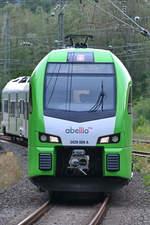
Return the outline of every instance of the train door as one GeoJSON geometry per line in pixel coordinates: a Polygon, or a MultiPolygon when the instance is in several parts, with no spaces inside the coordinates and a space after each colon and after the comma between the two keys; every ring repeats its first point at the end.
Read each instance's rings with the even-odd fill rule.
{"type": "Polygon", "coordinates": [[[16,132],[18,137],[20,133],[19,132],[19,125],[20,115],[20,111],[19,98],[18,93],[16,93],[16,132]]]}
{"type": "Polygon", "coordinates": [[[25,136],[27,139],[28,135],[28,94],[26,91],[25,96],[25,110],[24,114],[25,120],[25,136]]]}
{"type": "Polygon", "coordinates": [[[7,133],[9,133],[10,129],[10,94],[8,94],[8,125],[6,129],[7,129],[7,133]]]}
{"type": "Polygon", "coordinates": [[[22,97],[20,100],[20,118],[19,131],[20,134],[18,134],[22,137],[24,137],[24,100],[22,97]]]}
{"type": "Polygon", "coordinates": [[[2,125],[1,123],[2,127],[2,130],[4,134],[7,132],[8,128],[8,95],[6,94],[2,94],[2,125]]]}
{"type": "Polygon", "coordinates": [[[17,134],[16,129],[16,93],[11,93],[10,98],[10,106],[9,121],[10,121],[9,126],[9,133],[12,134],[17,134]]]}

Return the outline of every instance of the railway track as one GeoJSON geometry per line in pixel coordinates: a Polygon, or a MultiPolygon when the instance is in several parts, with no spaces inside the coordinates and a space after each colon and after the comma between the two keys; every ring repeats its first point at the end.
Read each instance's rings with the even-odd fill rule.
{"type": "Polygon", "coordinates": [[[109,200],[110,200],[110,196],[108,194],[105,198],[103,203],[101,204],[103,205],[99,205],[99,209],[95,216],[94,216],[88,225],[98,225],[106,213],[107,208],[109,200]]]}
{"type": "Polygon", "coordinates": [[[45,203],[38,209],[33,213],[26,218],[17,225],[30,225],[34,223],[42,217],[46,212],[50,210],[53,206],[50,202],[51,201],[48,201],[45,203]]]}
{"type": "Polygon", "coordinates": [[[150,140],[144,139],[132,139],[133,142],[138,143],[143,143],[150,144],[150,140]]]}
{"type": "Polygon", "coordinates": [[[17,144],[24,146],[27,146],[28,145],[27,140],[17,137],[9,136],[4,135],[0,133],[0,140],[9,142],[17,144]]]}
{"type": "Polygon", "coordinates": [[[150,152],[146,152],[133,150],[132,153],[133,155],[146,157],[150,157],[150,152]]]}
{"type": "MultiPolygon", "coordinates": [[[[29,216],[19,223],[16,225],[31,225],[38,221],[41,217],[43,217],[45,213],[49,211],[54,205],[52,204],[48,201],[44,204],[37,210],[29,216]]],[[[98,225],[103,218],[106,212],[108,204],[110,198],[109,194],[108,196],[106,196],[103,202],[104,203],[99,203],[98,208],[98,210],[94,216],[90,221],[88,224],[89,225],[98,225]]]]}

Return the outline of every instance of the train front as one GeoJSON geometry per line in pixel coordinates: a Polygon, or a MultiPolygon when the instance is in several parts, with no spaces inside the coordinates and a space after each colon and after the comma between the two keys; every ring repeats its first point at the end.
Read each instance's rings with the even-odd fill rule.
{"type": "Polygon", "coordinates": [[[30,82],[30,101],[31,107],[29,119],[29,175],[33,183],[49,191],[90,191],[94,192],[107,191],[112,191],[125,185],[131,179],[131,79],[127,71],[118,58],[108,51],[89,49],[65,49],[53,51],[44,58],[33,72],[30,82]]]}

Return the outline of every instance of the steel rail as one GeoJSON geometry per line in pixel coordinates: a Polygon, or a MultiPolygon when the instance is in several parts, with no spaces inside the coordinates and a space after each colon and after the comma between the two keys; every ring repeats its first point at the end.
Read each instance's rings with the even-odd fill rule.
{"type": "Polygon", "coordinates": [[[51,202],[49,201],[48,201],[45,203],[38,209],[33,213],[18,224],[19,225],[30,225],[32,224],[41,218],[53,205],[49,203],[51,202]]]}
{"type": "Polygon", "coordinates": [[[146,152],[134,150],[132,150],[132,154],[134,155],[146,157],[150,157],[150,152],[146,152]]]}
{"type": "Polygon", "coordinates": [[[144,139],[132,139],[133,142],[142,143],[150,144],[150,140],[144,139]]]}
{"type": "Polygon", "coordinates": [[[2,134],[0,134],[0,140],[9,141],[11,141],[11,138],[2,134]]]}
{"type": "MultiPolygon", "coordinates": [[[[150,157],[150,152],[146,152],[137,150],[132,150],[132,154],[134,155],[146,157],[150,157]]],[[[150,144],[150,140],[146,139],[132,139],[133,142],[137,143],[141,143],[150,144]]]]}
{"type": "Polygon", "coordinates": [[[103,203],[100,207],[97,213],[96,214],[93,218],[88,225],[98,225],[98,224],[102,218],[104,214],[106,211],[107,207],[110,197],[111,196],[107,195],[103,203]]]}
{"type": "Polygon", "coordinates": [[[12,137],[10,136],[4,135],[0,133],[0,140],[12,143],[24,146],[25,146],[29,145],[27,143],[27,141],[19,139],[19,137],[15,137],[14,141],[13,138],[12,140],[13,136],[12,137]]]}

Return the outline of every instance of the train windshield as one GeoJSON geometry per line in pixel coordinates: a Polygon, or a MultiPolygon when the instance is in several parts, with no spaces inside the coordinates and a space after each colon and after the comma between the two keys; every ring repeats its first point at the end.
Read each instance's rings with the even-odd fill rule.
{"type": "Polygon", "coordinates": [[[114,67],[113,63],[73,63],[48,63],[46,71],[45,81],[44,102],[44,110],[46,114],[52,110],[58,111],[73,112],[106,112],[115,110],[116,95],[115,86],[115,74],[114,67]]]}

